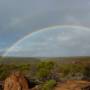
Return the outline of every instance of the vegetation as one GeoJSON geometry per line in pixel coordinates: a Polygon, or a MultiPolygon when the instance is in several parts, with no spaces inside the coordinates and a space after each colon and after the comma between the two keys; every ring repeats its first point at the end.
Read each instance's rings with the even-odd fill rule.
{"type": "Polygon", "coordinates": [[[41,86],[41,90],[53,90],[52,88],[55,86],[56,82],[63,80],[80,80],[84,79],[86,80],[90,80],[90,57],[76,57],[78,58],[74,57],[76,58],[47,58],[49,59],[45,58],[0,58],[0,80],[4,80],[8,75],[8,74],[14,70],[19,70],[25,74],[25,75],[28,79],[32,79],[33,81],[33,79],[42,83],[41,86]]]}
{"type": "Polygon", "coordinates": [[[45,61],[41,61],[37,66],[37,70],[36,74],[37,78],[39,78],[41,80],[47,80],[51,78],[51,75],[53,71],[54,66],[54,62],[50,61],[46,61],[45,63],[45,61]]]}
{"type": "Polygon", "coordinates": [[[56,85],[56,81],[54,80],[49,80],[47,81],[42,85],[41,90],[53,90],[55,85],[56,85]]]}

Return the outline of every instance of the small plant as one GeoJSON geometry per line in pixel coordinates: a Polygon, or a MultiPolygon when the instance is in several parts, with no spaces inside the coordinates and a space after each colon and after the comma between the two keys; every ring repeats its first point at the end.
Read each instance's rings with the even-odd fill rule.
{"type": "Polygon", "coordinates": [[[45,82],[42,87],[41,90],[53,90],[55,85],[56,85],[56,81],[54,80],[49,80],[45,82]]]}

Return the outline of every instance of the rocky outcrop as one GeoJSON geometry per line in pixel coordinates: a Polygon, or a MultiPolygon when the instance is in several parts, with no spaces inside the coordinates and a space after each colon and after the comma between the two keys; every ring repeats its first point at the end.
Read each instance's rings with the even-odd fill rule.
{"type": "Polygon", "coordinates": [[[28,84],[27,80],[19,71],[17,72],[13,72],[9,77],[8,76],[4,82],[4,90],[30,90],[28,84]]]}

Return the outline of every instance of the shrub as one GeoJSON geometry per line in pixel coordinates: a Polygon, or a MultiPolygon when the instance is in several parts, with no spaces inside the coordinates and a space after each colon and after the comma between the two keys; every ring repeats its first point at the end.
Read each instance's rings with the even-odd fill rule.
{"type": "Polygon", "coordinates": [[[85,68],[84,75],[84,79],[86,79],[90,80],[90,65],[86,65],[85,68]]]}
{"type": "Polygon", "coordinates": [[[46,80],[51,78],[49,77],[53,76],[51,74],[54,67],[54,63],[50,61],[42,61],[44,62],[40,62],[37,66],[37,70],[36,74],[37,78],[41,80],[46,80]]]}
{"type": "Polygon", "coordinates": [[[49,80],[45,82],[42,87],[41,90],[53,90],[55,85],[56,85],[56,81],[54,80],[49,80]]]}
{"type": "Polygon", "coordinates": [[[61,65],[60,67],[60,71],[62,74],[63,79],[64,78],[69,76],[68,80],[69,79],[75,79],[73,78],[77,79],[80,78],[80,79],[84,77],[82,77],[85,71],[85,69],[83,65],[81,64],[63,64],[65,65],[61,65]]]}

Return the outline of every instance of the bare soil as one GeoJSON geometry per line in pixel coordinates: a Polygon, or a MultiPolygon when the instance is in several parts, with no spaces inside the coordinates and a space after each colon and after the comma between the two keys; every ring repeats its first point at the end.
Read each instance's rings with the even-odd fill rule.
{"type": "Polygon", "coordinates": [[[62,83],[58,83],[55,88],[55,90],[90,90],[90,81],[86,81],[80,80],[81,81],[77,80],[70,80],[68,81],[67,81],[61,84],[62,83]]]}

